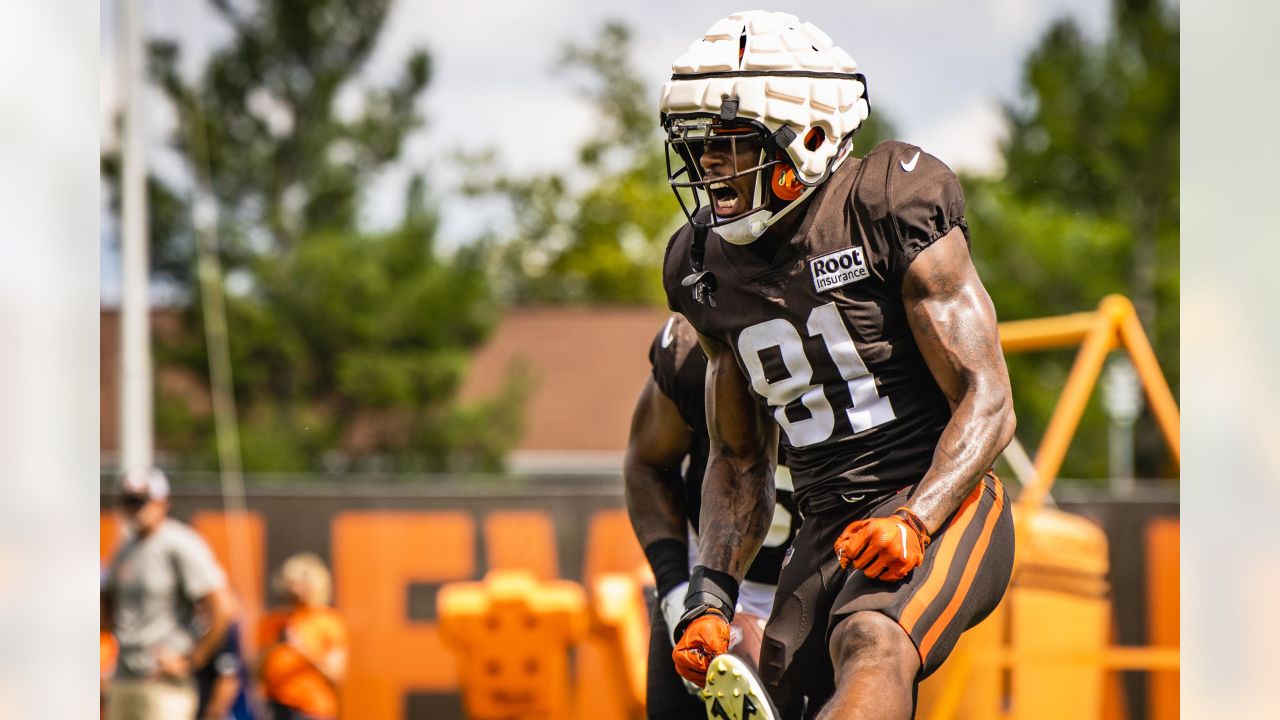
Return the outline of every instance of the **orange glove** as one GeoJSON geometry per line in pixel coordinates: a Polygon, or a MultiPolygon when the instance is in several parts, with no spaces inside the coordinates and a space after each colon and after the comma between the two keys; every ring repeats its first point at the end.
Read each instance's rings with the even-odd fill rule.
{"type": "Polygon", "coordinates": [[[712,659],[728,651],[730,640],[730,626],[725,617],[713,608],[692,621],[686,628],[679,642],[675,645],[672,655],[676,670],[680,676],[700,687],[705,686],[706,674],[712,659]]]}
{"type": "Polygon", "coordinates": [[[858,520],[848,525],[834,545],[841,567],[847,569],[851,564],[870,578],[891,582],[903,579],[922,562],[924,550],[931,540],[926,527],[916,515],[904,507],[887,517],[858,520]]]}

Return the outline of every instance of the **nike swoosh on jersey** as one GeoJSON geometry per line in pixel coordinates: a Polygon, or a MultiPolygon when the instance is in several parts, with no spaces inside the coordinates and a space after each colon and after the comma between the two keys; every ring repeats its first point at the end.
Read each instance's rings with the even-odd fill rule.
{"type": "Polygon", "coordinates": [[[907,172],[912,172],[915,168],[920,155],[920,151],[917,151],[911,160],[908,162],[900,160],[900,164],[903,170],[907,172]]]}
{"type": "Polygon", "coordinates": [[[674,336],[672,331],[674,322],[674,318],[669,318],[666,324],[661,341],[661,346],[664,348],[668,347],[674,339],[674,336]]]}

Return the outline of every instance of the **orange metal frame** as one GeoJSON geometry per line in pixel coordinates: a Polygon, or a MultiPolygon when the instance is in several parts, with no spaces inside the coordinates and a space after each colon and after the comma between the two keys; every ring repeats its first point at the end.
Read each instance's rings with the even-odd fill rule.
{"type": "Polygon", "coordinates": [[[1096,311],[1045,318],[1001,323],[999,327],[1002,346],[1006,353],[1052,349],[1080,345],[1080,350],[1035,457],[1037,481],[1022,492],[1017,501],[1025,509],[1040,507],[1050,491],[1109,352],[1119,345],[1127,351],[1138,373],[1154,416],[1175,462],[1180,462],[1179,409],[1131,302],[1123,296],[1112,295],[1104,298],[1096,311]]]}
{"type": "MultiPolygon", "coordinates": [[[[1180,411],[1132,303],[1124,296],[1110,295],[1102,299],[1096,311],[1028,320],[1004,322],[999,325],[1002,349],[1007,353],[1081,346],[1034,459],[1036,479],[1023,487],[1017,501],[1024,517],[1041,508],[1048,496],[1109,353],[1118,347],[1126,350],[1140,378],[1154,416],[1175,463],[1180,463],[1180,411]]],[[[1007,649],[996,656],[978,658],[963,654],[953,659],[959,666],[948,680],[929,719],[945,720],[956,713],[970,671],[977,665],[1006,667],[1046,660],[1076,662],[1095,665],[1111,670],[1177,670],[1180,666],[1179,648],[1114,646],[1101,653],[1075,656],[1016,654],[1007,649]]]]}

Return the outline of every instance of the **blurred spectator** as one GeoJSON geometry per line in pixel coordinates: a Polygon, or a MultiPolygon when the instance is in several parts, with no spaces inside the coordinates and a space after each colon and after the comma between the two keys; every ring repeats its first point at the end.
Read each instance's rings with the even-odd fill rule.
{"type": "MultiPolygon", "coordinates": [[[[111,677],[114,675],[118,656],[118,645],[113,635],[104,629],[100,629],[100,716],[106,718],[106,701],[111,677]]],[[[100,570],[100,592],[105,588],[107,569],[103,566],[100,570]]]]}
{"type": "Polygon", "coordinates": [[[212,660],[196,671],[195,676],[198,695],[198,720],[255,720],[249,698],[249,678],[242,651],[238,623],[232,622],[229,626],[222,646],[212,660]]]}
{"type": "Polygon", "coordinates": [[[157,468],[127,473],[121,479],[120,504],[131,531],[113,557],[101,592],[103,632],[113,632],[119,645],[117,668],[108,693],[108,715],[114,720],[177,720],[196,717],[197,695],[192,671],[209,663],[223,642],[232,609],[225,576],[205,542],[189,527],[168,517],[169,482],[157,468]],[[192,627],[197,612],[207,619],[204,632],[197,634],[192,627]]]}
{"type": "Polygon", "coordinates": [[[287,609],[268,615],[260,625],[260,645],[264,650],[260,671],[264,692],[272,708],[274,720],[327,720],[338,716],[338,690],[347,670],[348,646],[346,625],[339,613],[328,606],[331,590],[331,577],[322,560],[314,554],[305,553],[292,556],[284,562],[275,579],[276,588],[290,605],[287,609]]]}
{"type": "Polygon", "coordinates": [[[100,711],[103,717],[106,718],[106,700],[111,678],[115,671],[118,652],[118,646],[113,636],[108,632],[100,630],[100,711]]]}

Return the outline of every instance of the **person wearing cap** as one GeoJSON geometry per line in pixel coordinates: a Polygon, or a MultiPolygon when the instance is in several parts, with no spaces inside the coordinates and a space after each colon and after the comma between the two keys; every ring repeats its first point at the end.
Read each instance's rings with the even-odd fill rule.
{"type": "Polygon", "coordinates": [[[197,695],[193,672],[209,663],[223,643],[232,614],[232,603],[223,571],[207,545],[193,529],[169,517],[169,482],[158,468],[124,473],[120,483],[120,506],[131,530],[111,561],[102,591],[102,622],[105,630],[113,632],[119,643],[117,669],[108,695],[108,716],[113,720],[175,720],[196,717],[197,695]],[[202,631],[193,630],[196,615],[203,617],[202,631]]]}

